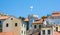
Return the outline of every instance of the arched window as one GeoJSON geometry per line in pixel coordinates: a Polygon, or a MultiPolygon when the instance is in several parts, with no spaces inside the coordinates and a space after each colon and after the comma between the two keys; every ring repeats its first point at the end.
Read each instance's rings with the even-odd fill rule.
{"type": "Polygon", "coordinates": [[[15,23],[15,27],[17,27],[17,23],[15,23]]]}
{"type": "Polygon", "coordinates": [[[7,27],[10,25],[7,23],[6,26],[7,27]]]}

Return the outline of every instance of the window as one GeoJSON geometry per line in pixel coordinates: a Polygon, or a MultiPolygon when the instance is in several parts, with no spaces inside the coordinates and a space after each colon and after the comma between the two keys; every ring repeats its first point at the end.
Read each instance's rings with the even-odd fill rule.
{"type": "Polygon", "coordinates": [[[32,28],[32,25],[31,26],[32,28]]]}
{"type": "Polygon", "coordinates": [[[1,24],[1,20],[0,22],[1,24]]]}
{"type": "Polygon", "coordinates": [[[23,34],[23,31],[20,32],[23,34]]]}
{"type": "Polygon", "coordinates": [[[50,22],[46,21],[47,24],[50,24],[48,23],[50,22]]]}
{"type": "Polygon", "coordinates": [[[25,26],[22,22],[22,27],[26,27],[25,26]]]}
{"type": "Polygon", "coordinates": [[[34,28],[36,28],[36,25],[34,25],[34,28]]]}
{"type": "Polygon", "coordinates": [[[39,28],[41,28],[41,25],[39,25],[39,28]]]}
{"type": "Polygon", "coordinates": [[[7,23],[6,26],[7,27],[10,25],[7,23]]]}
{"type": "Polygon", "coordinates": [[[45,30],[42,30],[43,34],[45,34],[45,30]]]}
{"type": "Polygon", "coordinates": [[[15,28],[17,25],[17,23],[15,23],[15,28]]]}
{"type": "Polygon", "coordinates": [[[24,27],[26,27],[25,24],[24,27]]]}
{"type": "Polygon", "coordinates": [[[22,26],[23,28],[23,23],[22,26]]]}
{"type": "Polygon", "coordinates": [[[13,20],[13,18],[10,19],[13,20]]]}
{"type": "Polygon", "coordinates": [[[24,33],[25,35],[25,30],[24,33]]]}
{"type": "Polygon", "coordinates": [[[58,27],[56,27],[56,31],[58,31],[58,27]]]}
{"type": "Polygon", "coordinates": [[[0,29],[0,32],[2,32],[2,29],[0,29]]]}
{"type": "Polygon", "coordinates": [[[50,34],[50,30],[48,30],[48,34],[50,34]]]}

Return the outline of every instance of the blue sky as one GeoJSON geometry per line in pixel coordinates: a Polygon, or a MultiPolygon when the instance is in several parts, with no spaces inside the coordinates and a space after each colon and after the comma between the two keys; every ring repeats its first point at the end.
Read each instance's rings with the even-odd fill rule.
{"type": "Polygon", "coordinates": [[[29,15],[27,14],[35,14],[39,16],[40,17],[45,15],[50,14],[54,11],[60,11],[60,0],[0,0],[0,12],[2,12],[6,13],[10,15],[13,15],[17,17],[21,16],[26,17],[29,15]],[[33,8],[31,12],[30,6],[33,6],[33,8]]]}

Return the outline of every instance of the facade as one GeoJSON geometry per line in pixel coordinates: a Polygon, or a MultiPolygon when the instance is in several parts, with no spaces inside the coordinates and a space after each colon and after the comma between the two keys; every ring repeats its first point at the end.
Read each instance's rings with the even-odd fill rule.
{"type": "Polygon", "coordinates": [[[27,28],[26,30],[27,27],[26,22],[23,20],[21,20],[21,35],[26,35],[26,34],[27,28]]]}
{"type": "Polygon", "coordinates": [[[4,26],[2,26],[4,21],[10,17],[11,16],[0,16],[0,32],[2,32],[2,27],[4,26]]]}
{"type": "Polygon", "coordinates": [[[40,29],[42,26],[44,21],[42,20],[44,19],[41,19],[37,20],[34,22],[32,24],[33,29],[40,29]]]}
{"type": "Polygon", "coordinates": [[[48,24],[45,19],[39,19],[38,21],[33,22],[33,28],[37,30],[36,32],[38,31],[39,32],[38,35],[54,35],[54,29],[53,29],[54,27],[53,25],[47,25],[48,24]],[[40,30],[39,30],[40,29],[40,30]],[[40,31],[40,32],[39,31],[40,31]]]}
{"type": "Polygon", "coordinates": [[[41,29],[41,35],[54,35],[54,31],[53,28],[49,27],[44,27],[42,28],[41,29]]]}
{"type": "Polygon", "coordinates": [[[2,32],[13,32],[13,31],[17,33],[19,35],[20,35],[21,25],[21,20],[18,19],[14,17],[11,17],[7,19],[2,23],[2,32]]]}

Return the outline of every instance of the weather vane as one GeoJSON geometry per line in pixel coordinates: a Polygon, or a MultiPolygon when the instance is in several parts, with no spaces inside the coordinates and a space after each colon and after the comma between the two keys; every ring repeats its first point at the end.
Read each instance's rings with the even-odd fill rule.
{"type": "Polygon", "coordinates": [[[33,7],[34,6],[30,6],[31,12],[33,8],[33,7]]]}

